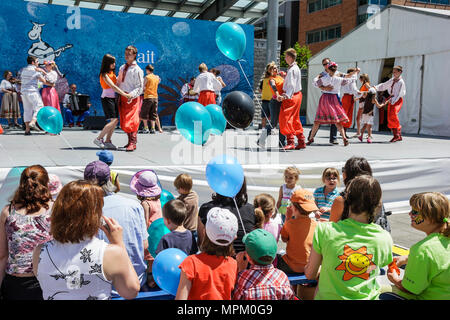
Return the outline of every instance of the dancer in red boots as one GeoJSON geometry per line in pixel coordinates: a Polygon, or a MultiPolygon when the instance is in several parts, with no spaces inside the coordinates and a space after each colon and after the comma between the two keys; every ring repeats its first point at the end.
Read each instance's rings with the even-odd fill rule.
{"type": "Polygon", "coordinates": [[[378,91],[383,91],[387,90],[390,95],[387,113],[388,127],[393,131],[393,137],[390,142],[402,141],[401,130],[401,126],[399,121],[398,114],[403,104],[403,98],[406,93],[406,88],[405,83],[402,77],[402,66],[395,66],[393,69],[393,77],[389,80],[387,82],[376,85],[375,88],[378,91]]]}
{"type": "Polygon", "coordinates": [[[294,48],[290,48],[285,51],[285,61],[289,66],[283,86],[283,95],[276,100],[282,101],[279,117],[280,131],[287,139],[287,143],[285,147],[283,147],[284,150],[301,149],[306,148],[305,139],[303,132],[303,128],[300,119],[300,110],[302,98],[301,87],[301,72],[296,62],[297,53],[294,48]],[[298,145],[295,147],[295,135],[297,138],[298,145]]]}
{"type": "Polygon", "coordinates": [[[128,99],[124,96],[120,96],[119,105],[120,126],[128,134],[128,143],[124,147],[126,151],[133,151],[136,149],[137,139],[137,134],[140,122],[139,113],[142,101],[140,96],[143,91],[143,71],[136,62],[137,48],[131,45],[125,48],[125,57],[126,63],[120,67],[119,74],[117,81],[119,88],[130,95],[132,99],[128,99]]]}

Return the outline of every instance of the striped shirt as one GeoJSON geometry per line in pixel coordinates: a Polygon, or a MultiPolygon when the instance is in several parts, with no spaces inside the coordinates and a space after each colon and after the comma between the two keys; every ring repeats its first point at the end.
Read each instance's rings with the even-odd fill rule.
{"type": "MultiPolygon", "coordinates": [[[[331,208],[332,205],[335,199],[339,194],[338,190],[336,188],[330,192],[325,196],[324,192],[325,190],[325,186],[324,186],[316,189],[315,189],[314,193],[314,197],[316,204],[319,209],[323,207],[330,208],[331,208]]],[[[329,219],[330,212],[326,212],[321,214],[321,218],[328,219],[329,219]]]]}
{"type": "Polygon", "coordinates": [[[250,269],[246,269],[239,273],[235,289],[233,293],[233,300],[292,300],[295,296],[291,288],[289,280],[286,274],[282,271],[276,268],[271,264],[269,265],[252,265],[250,269]]]}

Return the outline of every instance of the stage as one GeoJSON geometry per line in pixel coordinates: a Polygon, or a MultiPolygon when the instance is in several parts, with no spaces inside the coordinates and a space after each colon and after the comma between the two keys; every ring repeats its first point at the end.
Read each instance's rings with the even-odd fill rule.
{"type": "MultiPolygon", "coordinates": [[[[177,195],[173,182],[176,176],[183,172],[190,174],[194,180],[194,189],[199,194],[200,204],[209,201],[212,191],[207,184],[205,177],[205,167],[209,160],[216,155],[227,153],[236,157],[243,166],[247,180],[249,200],[253,201],[254,196],[263,192],[269,192],[276,198],[280,186],[283,182],[283,171],[287,166],[296,165],[301,171],[299,183],[302,187],[312,190],[322,185],[321,180],[322,171],[327,167],[336,167],[340,171],[346,160],[353,156],[361,156],[368,159],[374,172],[374,176],[380,181],[383,191],[383,201],[387,210],[394,213],[389,217],[392,227],[392,234],[395,243],[401,246],[408,247],[425,236],[409,227],[409,198],[413,193],[427,191],[438,191],[450,195],[450,138],[443,138],[427,136],[405,135],[403,142],[389,143],[391,135],[387,133],[375,133],[372,144],[362,143],[355,137],[350,140],[350,146],[344,147],[339,136],[339,145],[328,144],[329,127],[322,127],[316,136],[315,143],[303,150],[281,151],[277,147],[277,136],[273,135],[267,139],[267,149],[257,148],[256,141],[260,131],[250,127],[245,130],[226,130],[222,136],[211,136],[205,146],[193,145],[182,137],[175,128],[165,128],[165,133],[147,134],[138,134],[138,148],[135,152],[113,151],[114,157],[112,168],[119,173],[122,194],[135,198],[128,185],[132,175],[141,169],[151,168],[156,171],[164,188],[177,195]]],[[[99,150],[92,142],[99,132],[77,128],[64,128],[61,135],[57,136],[41,133],[35,133],[31,136],[24,136],[22,131],[6,131],[0,138],[0,201],[3,206],[13,185],[5,181],[12,167],[40,164],[46,167],[50,173],[58,173],[63,183],[82,178],[85,164],[98,159],[95,153],[99,150]]],[[[120,130],[116,130],[112,142],[118,146],[124,146],[128,137],[120,130]]],[[[351,129],[348,134],[351,138],[355,132],[351,129]]],[[[310,127],[305,127],[305,135],[309,133],[310,127]]]]}

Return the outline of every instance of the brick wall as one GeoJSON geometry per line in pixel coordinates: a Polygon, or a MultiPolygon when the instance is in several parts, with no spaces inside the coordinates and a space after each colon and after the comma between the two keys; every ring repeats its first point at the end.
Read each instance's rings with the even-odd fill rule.
{"type": "MultiPolygon", "coordinates": [[[[299,16],[300,16],[299,31],[299,45],[306,45],[306,36],[307,32],[336,25],[341,25],[341,37],[355,28],[357,24],[357,1],[347,1],[343,0],[341,4],[325,9],[317,11],[312,13],[308,13],[308,8],[307,1],[300,1],[299,16]]],[[[313,55],[317,53],[338,39],[326,41],[310,44],[308,45],[313,55]]]]}
{"type": "Polygon", "coordinates": [[[415,7],[424,8],[439,9],[450,10],[450,5],[437,4],[427,3],[416,2],[404,0],[391,0],[391,4],[392,4],[415,7]]]}

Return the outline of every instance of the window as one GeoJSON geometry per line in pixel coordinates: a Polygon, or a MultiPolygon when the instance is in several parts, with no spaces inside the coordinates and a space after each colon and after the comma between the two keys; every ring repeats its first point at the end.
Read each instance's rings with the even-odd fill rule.
{"type": "Polygon", "coordinates": [[[323,29],[307,32],[306,41],[307,39],[307,44],[308,44],[325,41],[336,39],[341,37],[341,26],[332,26],[334,27],[330,27],[323,29]]]}
{"type": "Polygon", "coordinates": [[[342,3],[342,0],[312,0],[308,1],[308,13],[310,13],[321,10],[338,5],[342,3]]]}

